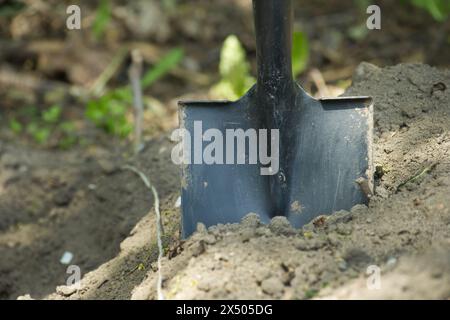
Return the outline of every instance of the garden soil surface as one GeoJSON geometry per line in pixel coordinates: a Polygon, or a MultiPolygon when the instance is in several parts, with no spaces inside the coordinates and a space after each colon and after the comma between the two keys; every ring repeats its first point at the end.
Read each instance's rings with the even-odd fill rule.
{"type": "Polygon", "coordinates": [[[374,137],[375,193],[368,206],[358,205],[348,211],[340,211],[330,216],[320,217],[299,230],[293,229],[283,217],[275,217],[269,225],[261,225],[256,215],[250,213],[240,224],[220,225],[207,229],[200,225],[196,234],[184,241],[179,236],[179,171],[169,158],[174,143],[169,140],[170,133],[147,142],[144,150],[138,156],[127,156],[124,150],[95,147],[56,152],[30,149],[6,141],[0,147],[0,298],[44,299],[156,299],[158,278],[155,212],[153,195],[138,175],[122,166],[129,164],[142,171],[156,188],[159,194],[163,224],[162,294],[168,299],[223,299],[400,298],[450,299],[450,72],[419,64],[404,64],[382,69],[364,62],[355,71],[348,95],[371,95],[374,100],[374,137]],[[66,251],[74,254],[70,264],[80,266],[82,280],[78,285],[66,286],[67,266],[59,261],[66,251]]]}

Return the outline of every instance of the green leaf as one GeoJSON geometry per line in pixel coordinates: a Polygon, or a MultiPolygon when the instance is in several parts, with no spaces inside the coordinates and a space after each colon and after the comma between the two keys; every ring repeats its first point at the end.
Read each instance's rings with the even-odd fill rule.
{"type": "Polygon", "coordinates": [[[306,33],[299,31],[293,32],[292,53],[292,71],[295,78],[302,73],[306,69],[309,58],[309,43],[306,33]]]}
{"type": "Polygon", "coordinates": [[[18,121],[15,119],[11,119],[9,123],[10,129],[16,134],[20,134],[22,132],[23,128],[22,124],[18,121]]]}
{"type": "Polygon", "coordinates": [[[183,49],[179,48],[175,48],[168,53],[152,68],[145,73],[143,77],[141,82],[143,88],[147,88],[157,80],[163,76],[176,66],[182,59],[184,55],[183,49]]]}
{"type": "Polygon", "coordinates": [[[220,82],[213,87],[212,90],[213,94],[219,97],[231,100],[235,100],[241,96],[255,83],[255,79],[250,74],[250,66],[247,60],[245,51],[238,39],[235,35],[229,35],[224,42],[221,51],[219,67],[219,71],[221,78],[220,82]]]}
{"type": "Polygon", "coordinates": [[[0,17],[12,17],[18,14],[21,10],[25,8],[26,5],[24,3],[20,2],[16,2],[8,3],[9,2],[2,4],[0,7],[0,17]]]}
{"type": "Polygon", "coordinates": [[[36,142],[40,143],[41,144],[45,143],[48,139],[51,133],[51,132],[50,128],[46,127],[38,127],[32,134],[32,135],[36,142]]]}
{"type": "Polygon", "coordinates": [[[101,0],[99,6],[96,11],[96,15],[93,24],[92,28],[94,36],[98,41],[102,37],[106,28],[110,21],[111,17],[111,11],[109,3],[109,0],[101,0]]]}
{"type": "Polygon", "coordinates": [[[450,13],[450,1],[446,0],[410,0],[412,4],[416,6],[426,10],[432,15],[435,20],[441,22],[445,21],[448,17],[450,13]]]}
{"type": "Polygon", "coordinates": [[[51,123],[56,123],[60,118],[62,112],[62,108],[58,105],[55,105],[50,108],[42,112],[42,120],[43,118],[44,122],[51,123]]]}
{"type": "Polygon", "coordinates": [[[348,36],[352,39],[356,41],[358,41],[362,40],[368,35],[369,31],[365,23],[363,23],[358,25],[352,26],[347,30],[348,36]]]}
{"type": "MultiPolygon", "coordinates": [[[[86,104],[85,116],[90,120],[98,127],[103,129],[108,133],[122,137],[128,136],[131,132],[133,127],[129,122],[127,118],[127,114],[128,108],[132,102],[133,98],[132,92],[130,88],[126,86],[108,92],[99,98],[91,100],[86,104]]],[[[147,88],[156,81],[177,65],[182,58],[184,54],[182,49],[177,48],[172,50],[165,56],[152,68],[146,72],[141,82],[143,88],[147,88]]]]}

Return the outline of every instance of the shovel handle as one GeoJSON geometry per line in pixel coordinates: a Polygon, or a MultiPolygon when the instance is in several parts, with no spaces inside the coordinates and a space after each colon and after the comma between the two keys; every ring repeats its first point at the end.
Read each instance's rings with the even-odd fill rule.
{"type": "Polygon", "coordinates": [[[273,98],[280,99],[288,92],[285,90],[292,90],[293,84],[291,53],[292,41],[293,8],[291,0],[253,0],[253,4],[256,38],[257,60],[258,79],[257,80],[257,91],[261,94],[268,95],[273,98]]]}

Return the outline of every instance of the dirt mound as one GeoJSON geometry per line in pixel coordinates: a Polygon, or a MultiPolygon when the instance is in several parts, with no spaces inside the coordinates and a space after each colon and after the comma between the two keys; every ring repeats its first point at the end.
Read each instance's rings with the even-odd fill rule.
{"type": "Polygon", "coordinates": [[[240,224],[220,225],[206,229],[200,226],[199,231],[186,241],[179,241],[179,212],[175,205],[178,197],[178,171],[170,162],[170,143],[167,138],[151,141],[140,156],[126,160],[122,157],[115,158],[109,153],[84,158],[44,154],[40,161],[25,155],[17,156],[18,151],[9,146],[3,147],[0,201],[1,210],[11,214],[0,217],[0,253],[3,257],[0,262],[0,293],[2,297],[15,298],[20,294],[30,293],[32,298],[39,298],[66,282],[65,267],[58,262],[64,250],[75,253],[73,264],[81,265],[84,277],[79,288],[61,287],[47,299],[156,299],[157,261],[155,218],[151,194],[134,174],[118,169],[126,161],[144,171],[159,191],[165,231],[163,240],[165,255],[162,262],[163,292],[166,298],[240,298],[283,298],[288,299],[321,297],[342,298],[449,298],[449,284],[450,204],[448,193],[450,185],[450,73],[427,66],[409,64],[380,69],[364,62],[356,70],[353,84],[347,94],[373,96],[375,113],[374,149],[376,192],[368,207],[359,205],[348,211],[340,211],[331,216],[319,218],[299,230],[292,229],[285,219],[278,217],[267,226],[260,224],[256,215],[247,216],[240,224]],[[370,265],[381,269],[381,290],[367,290],[367,269],[370,265]],[[37,176],[55,174],[56,187],[45,185],[37,176]],[[22,207],[15,209],[12,203],[21,203],[22,207]],[[33,182],[42,188],[32,187],[33,182]]]}
{"type": "MultiPolygon", "coordinates": [[[[363,62],[356,72],[353,85],[348,94],[371,94],[375,102],[375,135],[376,195],[371,201],[369,207],[358,205],[350,211],[340,211],[329,217],[320,217],[300,230],[293,230],[284,218],[274,218],[268,226],[261,225],[255,216],[246,217],[241,224],[221,225],[197,232],[183,247],[183,253],[173,259],[165,261],[163,271],[166,277],[165,288],[166,298],[199,299],[221,298],[242,299],[265,298],[300,299],[318,296],[352,298],[448,298],[450,294],[449,246],[450,242],[450,200],[448,193],[450,182],[450,116],[448,107],[450,99],[450,72],[437,70],[425,65],[402,65],[381,69],[363,62]],[[381,290],[367,290],[367,274],[372,268],[380,268],[381,290]],[[354,285],[350,280],[354,278],[360,278],[354,285]],[[439,250],[435,246],[446,248],[439,250]]],[[[155,275],[150,273],[147,280],[134,290],[133,298],[155,298],[155,275]]]]}

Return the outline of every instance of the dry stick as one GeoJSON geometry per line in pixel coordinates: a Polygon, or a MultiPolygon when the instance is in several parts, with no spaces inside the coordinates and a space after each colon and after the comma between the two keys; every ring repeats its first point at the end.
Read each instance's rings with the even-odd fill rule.
{"type": "Polygon", "coordinates": [[[142,149],[143,145],[141,141],[142,137],[143,106],[142,89],[140,80],[142,72],[142,68],[143,60],[141,55],[138,50],[132,50],[132,63],[129,69],[129,76],[133,93],[133,97],[135,112],[135,124],[134,145],[135,153],[139,153],[142,149]]]}
{"type": "Polygon", "coordinates": [[[127,55],[127,51],[125,48],[121,48],[117,54],[114,57],[111,62],[94,82],[90,89],[90,93],[95,96],[100,96],[104,90],[107,84],[116,73],[122,64],[125,59],[127,55]]]}
{"type": "Polygon", "coordinates": [[[398,186],[396,190],[398,191],[401,187],[405,186],[407,183],[416,181],[417,180],[426,174],[430,173],[436,167],[438,163],[436,162],[434,163],[433,163],[429,166],[426,167],[416,174],[400,184],[398,186]]]}
{"type": "Polygon", "coordinates": [[[156,188],[152,185],[146,175],[141,171],[135,167],[128,165],[124,165],[122,169],[131,171],[135,173],[139,176],[146,186],[146,187],[150,189],[153,195],[154,199],[154,206],[156,215],[157,225],[157,236],[158,254],[158,258],[157,263],[158,269],[157,292],[158,300],[164,300],[164,296],[162,290],[162,273],[161,268],[162,270],[161,260],[163,256],[162,237],[164,232],[162,224],[161,216],[160,212],[159,197],[156,188]]]}
{"type": "Polygon", "coordinates": [[[309,74],[311,78],[315,84],[318,90],[319,96],[321,97],[325,97],[330,96],[329,90],[321,73],[318,69],[312,69],[309,74]]]}

